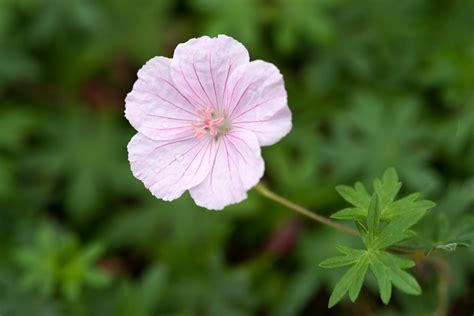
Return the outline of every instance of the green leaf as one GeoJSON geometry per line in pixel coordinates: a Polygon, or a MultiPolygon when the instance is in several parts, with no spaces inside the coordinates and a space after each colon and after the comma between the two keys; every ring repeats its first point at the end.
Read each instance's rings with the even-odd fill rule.
{"type": "MultiPolygon", "coordinates": [[[[396,218],[405,214],[410,214],[417,211],[425,211],[437,205],[429,200],[421,200],[417,201],[420,193],[414,193],[396,201],[395,199],[402,185],[394,168],[390,168],[385,171],[383,178],[374,180],[374,193],[378,195],[380,211],[379,219],[385,222],[390,222],[396,218]]],[[[357,182],[353,188],[342,185],[336,187],[337,192],[348,202],[356,207],[350,208],[346,208],[332,214],[331,218],[347,220],[351,219],[361,221],[368,216],[371,198],[362,183],[357,182]]]]}
{"type": "Polygon", "coordinates": [[[378,229],[380,221],[380,217],[381,213],[379,200],[379,194],[374,194],[371,199],[368,207],[367,224],[368,238],[370,243],[378,234],[378,229]]]}
{"type": "Polygon", "coordinates": [[[355,302],[361,290],[369,265],[367,258],[368,257],[364,257],[360,262],[354,266],[358,268],[357,269],[355,273],[355,278],[351,285],[349,289],[349,297],[352,302],[355,302]]]}
{"type": "Polygon", "coordinates": [[[358,261],[358,258],[355,258],[347,256],[339,256],[335,257],[329,258],[320,263],[319,266],[323,268],[335,268],[344,266],[352,264],[358,261]]]}
{"type": "Polygon", "coordinates": [[[357,298],[359,294],[369,267],[376,278],[380,292],[381,299],[386,305],[390,301],[392,290],[392,284],[407,294],[418,295],[421,293],[421,289],[416,279],[404,270],[412,267],[416,264],[411,260],[384,251],[376,250],[357,250],[339,246],[338,250],[346,255],[327,259],[320,264],[321,267],[328,268],[334,268],[354,264],[346,272],[336,285],[331,295],[328,306],[331,307],[338,303],[344,296],[348,292],[350,300],[354,302],[357,298]]]}
{"type": "MultiPolygon", "coordinates": [[[[428,127],[420,118],[422,104],[414,98],[398,97],[393,98],[380,95],[362,89],[352,94],[350,111],[342,112],[333,123],[334,137],[327,140],[326,146],[327,150],[324,159],[333,166],[337,166],[333,172],[335,177],[346,178],[360,175],[369,176],[377,175],[380,171],[381,166],[386,166],[396,164],[400,174],[407,175],[405,180],[410,188],[421,188],[426,192],[432,191],[438,188],[440,184],[440,179],[433,170],[430,164],[430,158],[433,152],[433,146],[420,146],[426,138],[428,127]],[[353,137],[356,130],[358,137],[353,137]],[[346,153],[351,153],[349,160],[346,153]],[[382,102],[386,106],[381,106],[382,102]]],[[[371,61],[364,60],[364,67],[369,72],[371,61]]],[[[316,70],[321,72],[321,67],[316,70]]]]}
{"type": "Polygon", "coordinates": [[[359,251],[360,250],[350,248],[342,245],[336,245],[336,250],[343,254],[349,255],[350,254],[353,252],[359,251]]]}
{"type": "Polygon", "coordinates": [[[118,316],[127,315],[135,315],[139,316],[144,315],[152,315],[162,300],[167,288],[168,277],[168,270],[163,266],[156,264],[149,267],[140,278],[136,282],[124,284],[119,297],[120,299],[120,308],[121,312],[118,316]]]}
{"type": "Polygon", "coordinates": [[[348,220],[352,219],[361,220],[365,218],[366,214],[366,213],[365,209],[359,208],[345,208],[331,215],[331,218],[336,219],[344,220],[348,220]]]}
{"type": "Polygon", "coordinates": [[[367,247],[371,244],[372,240],[371,241],[368,235],[368,231],[367,229],[362,222],[358,221],[355,221],[356,226],[360,234],[361,239],[362,239],[365,246],[367,247]]]}
{"type": "Polygon", "coordinates": [[[383,220],[392,220],[392,219],[406,214],[410,214],[414,212],[422,211],[426,211],[436,206],[434,202],[427,200],[422,200],[416,201],[420,194],[418,193],[414,193],[396,201],[389,205],[384,209],[383,216],[383,220]]]}
{"type": "Polygon", "coordinates": [[[395,265],[401,268],[402,269],[407,269],[411,268],[415,266],[415,262],[414,261],[401,256],[395,255],[385,251],[381,251],[380,253],[382,253],[382,256],[386,256],[388,260],[392,261],[394,265],[395,265]]]}
{"type": "Polygon", "coordinates": [[[400,217],[396,219],[385,227],[381,233],[374,241],[371,245],[374,249],[382,249],[394,244],[405,239],[409,236],[407,230],[415,224],[424,216],[425,212],[424,210],[419,210],[405,216],[400,217]]]}
{"type": "Polygon", "coordinates": [[[328,305],[329,308],[333,307],[336,304],[343,298],[345,294],[349,291],[350,298],[353,302],[357,298],[363,281],[366,274],[369,263],[366,255],[364,254],[357,263],[348,270],[346,272],[336,285],[330,297],[328,305]]]}
{"type": "Polygon", "coordinates": [[[365,251],[361,250],[356,250],[347,248],[340,252],[346,255],[329,258],[323,261],[319,264],[320,267],[325,268],[335,268],[344,266],[352,264],[357,262],[360,258],[360,257],[364,255],[365,251]]]}
{"type": "Polygon", "coordinates": [[[413,295],[417,295],[421,294],[421,289],[418,283],[414,277],[402,269],[411,267],[414,264],[410,260],[402,259],[401,258],[384,251],[380,251],[378,257],[382,263],[386,266],[389,277],[394,285],[405,293],[413,295]]]}
{"type": "MultiPolygon", "coordinates": [[[[333,306],[339,302],[347,292],[352,303],[356,300],[361,290],[369,266],[375,276],[380,292],[380,296],[384,304],[388,304],[391,298],[393,285],[408,294],[417,295],[421,293],[421,289],[415,278],[404,270],[415,266],[414,261],[389,253],[386,248],[416,235],[410,228],[414,225],[424,216],[428,209],[434,206],[434,202],[423,200],[417,201],[419,194],[415,193],[397,201],[395,199],[401,187],[397,173],[393,168],[389,168],[384,174],[382,180],[374,180],[374,192],[370,198],[361,183],[357,183],[355,188],[344,186],[337,187],[338,192],[355,207],[344,209],[334,214],[332,218],[348,219],[353,218],[366,250],[356,250],[345,247],[338,246],[338,250],[345,255],[326,259],[319,266],[326,268],[334,268],[352,265],[346,272],[335,287],[329,300],[329,307],[333,306]]],[[[449,251],[458,246],[454,242],[439,246],[449,251]]]]}
{"type": "Polygon", "coordinates": [[[359,208],[366,209],[368,205],[370,200],[370,196],[367,192],[363,184],[357,181],[354,188],[350,187],[351,186],[340,185],[336,187],[336,190],[346,201],[359,208]]]}
{"type": "Polygon", "coordinates": [[[50,296],[54,294],[54,289],[60,289],[64,297],[68,300],[73,301],[78,298],[84,287],[104,287],[110,280],[110,276],[96,266],[97,261],[103,252],[104,247],[98,242],[87,245],[81,245],[76,236],[46,222],[39,225],[33,242],[28,246],[22,247],[16,251],[16,256],[23,275],[22,281],[25,287],[37,289],[46,296],[50,296]]]}
{"type": "Polygon", "coordinates": [[[376,179],[374,182],[374,188],[375,192],[379,195],[380,199],[380,203],[383,209],[391,203],[393,202],[400,189],[402,185],[398,180],[398,175],[394,168],[390,168],[385,171],[382,180],[376,179]]]}
{"type": "Polygon", "coordinates": [[[104,251],[104,247],[103,245],[99,243],[95,243],[85,247],[79,258],[79,260],[85,264],[89,264],[94,262],[98,259],[100,258],[104,251]]]}
{"type": "Polygon", "coordinates": [[[417,295],[421,294],[421,289],[415,278],[403,270],[401,270],[412,267],[416,264],[413,261],[391,254],[385,251],[375,251],[370,253],[370,268],[372,272],[376,277],[382,301],[386,304],[389,303],[392,291],[391,286],[394,285],[405,293],[413,295],[417,295]]]}
{"type": "Polygon", "coordinates": [[[370,266],[372,272],[376,277],[380,293],[381,298],[384,304],[388,304],[390,300],[391,296],[392,290],[391,282],[386,268],[381,261],[372,258],[370,266]]]}

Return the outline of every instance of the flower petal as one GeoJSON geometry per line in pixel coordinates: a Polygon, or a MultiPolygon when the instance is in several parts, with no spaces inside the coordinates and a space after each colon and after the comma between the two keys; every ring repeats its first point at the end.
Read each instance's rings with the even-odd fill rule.
{"type": "Polygon", "coordinates": [[[126,106],[125,115],[135,129],[141,133],[152,139],[159,140],[169,140],[185,133],[192,128],[192,124],[198,117],[196,113],[196,105],[181,92],[179,87],[174,84],[170,77],[170,67],[171,59],[163,57],[155,57],[146,63],[138,72],[138,79],[135,83],[132,90],[126,97],[126,106]]]}
{"type": "Polygon", "coordinates": [[[222,104],[229,77],[238,66],[245,64],[249,62],[249,57],[248,52],[242,44],[230,37],[223,35],[219,35],[218,37],[212,38],[206,36],[189,40],[186,43],[180,44],[176,47],[171,65],[171,75],[174,82],[177,86],[184,87],[183,91],[189,99],[203,107],[212,106],[219,110],[222,108],[222,104]]]}
{"type": "Polygon", "coordinates": [[[197,205],[210,209],[219,210],[228,205],[240,202],[247,197],[247,190],[255,186],[263,175],[264,169],[264,162],[261,156],[260,148],[256,136],[251,132],[243,130],[234,130],[229,134],[221,137],[215,142],[216,154],[213,160],[210,172],[206,179],[200,184],[190,190],[191,195],[197,205]]]}
{"type": "Polygon", "coordinates": [[[247,129],[253,131],[256,135],[261,146],[265,146],[274,144],[287,134],[291,129],[291,113],[288,107],[287,96],[282,76],[278,69],[273,64],[257,60],[241,66],[233,72],[229,80],[229,89],[232,91],[226,95],[230,96],[226,99],[227,108],[227,112],[232,122],[232,126],[247,129]]]}
{"type": "Polygon", "coordinates": [[[166,141],[155,141],[139,133],[132,138],[128,146],[129,159],[131,166],[132,172],[135,177],[141,180],[154,196],[169,201],[178,198],[188,189],[197,185],[203,181],[209,173],[210,167],[212,162],[211,157],[215,156],[211,138],[197,140],[192,133],[190,133],[174,140],[166,141]]]}

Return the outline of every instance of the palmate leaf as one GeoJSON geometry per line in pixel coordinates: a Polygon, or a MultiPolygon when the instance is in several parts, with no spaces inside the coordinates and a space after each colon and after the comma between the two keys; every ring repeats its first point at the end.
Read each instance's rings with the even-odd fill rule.
{"type": "Polygon", "coordinates": [[[382,301],[386,304],[388,304],[390,300],[392,291],[392,284],[407,294],[417,295],[421,294],[421,289],[416,279],[402,269],[413,267],[416,264],[410,260],[401,258],[384,251],[375,251],[370,254],[370,268],[372,272],[376,277],[382,301]]]}
{"type": "Polygon", "coordinates": [[[413,193],[388,205],[384,210],[383,214],[384,220],[390,220],[398,216],[408,213],[412,213],[414,212],[427,210],[432,208],[437,205],[433,202],[428,200],[417,200],[420,195],[419,193],[413,193]]]}
{"type": "MultiPolygon", "coordinates": [[[[434,202],[422,200],[417,202],[418,194],[412,194],[400,200],[394,200],[401,187],[396,171],[391,167],[384,174],[383,178],[374,180],[374,193],[370,196],[361,183],[357,183],[354,188],[343,186],[335,188],[345,200],[352,204],[354,208],[341,210],[332,217],[348,219],[352,217],[357,227],[366,250],[357,250],[339,246],[337,250],[344,255],[327,259],[320,263],[321,268],[336,268],[346,266],[351,266],[336,285],[329,300],[329,307],[335,306],[348,292],[351,301],[355,301],[359,294],[369,266],[377,281],[382,301],[386,304],[390,301],[393,285],[407,294],[418,295],[422,292],[417,280],[404,270],[412,267],[416,264],[412,261],[390,253],[390,247],[410,237],[414,234],[410,229],[424,216],[428,209],[434,206],[434,202]]],[[[454,245],[446,245],[447,250],[454,245]]]]}
{"type": "Polygon", "coordinates": [[[348,291],[350,299],[354,302],[357,298],[359,294],[367,271],[369,266],[368,257],[366,251],[347,248],[345,247],[338,247],[338,250],[345,255],[327,259],[320,263],[320,266],[324,268],[335,268],[353,264],[353,266],[345,273],[332,292],[329,302],[329,307],[331,307],[338,303],[348,291]]]}
{"type": "Polygon", "coordinates": [[[392,290],[392,284],[399,289],[407,294],[416,295],[421,294],[421,289],[415,278],[404,270],[415,265],[413,261],[391,254],[387,251],[373,250],[359,250],[345,248],[345,256],[329,258],[320,263],[320,267],[325,268],[333,268],[352,265],[346,272],[336,285],[329,299],[328,307],[330,308],[339,302],[344,296],[348,292],[350,300],[354,302],[357,298],[359,294],[368,269],[369,268],[376,278],[380,292],[381,299],[386,305],[390,301],[392,290]]]}
{"type": "Polygon", "coordinates": [[[418,222],[424,215],[426,211],[417,211],[405,216],[400,217],[395,220],[386,226],[377,238],[374,239],[370,247],[377,249],[382,249],[388,247],[397,243],[407,238],[410,234],[408,229],[418,222]]]}
{"type": "MultiPolygon", "coordinates": [[[[399,200],[395,200],[396,196],[400,190],[402,185],[399,181],[397,173],[394,168],[388,168],[381,179],[376,179],[373,184],[374,192],[379,196],[380,212],[381,221],[388,222],[395,218],[404,214],[427,210],[434,207],[436,203],[426,200],[418,200],[420,193],[415,193],[411,194],[399,200]]],[[[371,198],[365,187],[362,183],[357,182],[353,188],[348,186],[342,185],[336,187],[336,191],[348,202],[355,207],[346,208],[334,213],[331,217],[335,219],[348,220],[356,220],[360,221],[366,219],[371,198]]]]}
{"type": "Polygon", "coordinates": [[[383,176],[382,180],[378,179],[374,180],[374,188],[375,192],[379,195],[381,205],[384,210],[389,204],[393,202],[399,191],[402,185],[399,181],[398,176],[394,168],[388,168],[385,172],[383,176]]]}
{"type": "Polygon", "coordinates": [[[360,260],[361,257],[365,254],[365,250],[357,250],[342,246],[336,246],[338,251],[343,254],[343,256],[339,256],[326,259],[319,264],[320,267],[327,268],[335,268],[344,266],[349,265],[355,263],[360,260]]]}
{"type": "Polygon", "coordinates": [[[332,218],[341,219],[362,219],[366,216],[367,212],[367,208],[371,198],[364,186],[361,182],[357,182],[353,188],[349,186],[341,185],[337,186],[336,190],[344,199],[355,207],[351,208],[346,208],[336,213],[331,216],[332,218]]]}
{"type": "Polygon", "coordinates": [[[364,185],[360,182],[357,182],[353,188],[349,186],[341,185],[336,187],[336,191],[348,202],[358,208],[366,208],[370,201],[370,196],[367,192],[364,185]]]}

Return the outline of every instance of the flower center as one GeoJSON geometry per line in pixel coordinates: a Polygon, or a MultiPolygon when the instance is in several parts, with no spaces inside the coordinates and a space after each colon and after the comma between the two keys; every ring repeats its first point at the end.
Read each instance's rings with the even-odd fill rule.
{"type": "Polygon", "coordinates": [[[219,113],[215,111],[213,107],[209,106],[205,108],[201,107],[196,110],[200,118],[197,122],[193,122],[192,125],[195,131],[195,137],[199,139],[203,137],[208,134],[216,138],[222,134],[227,134],[230,129],[230,124],[224,115],[219,113]]]}

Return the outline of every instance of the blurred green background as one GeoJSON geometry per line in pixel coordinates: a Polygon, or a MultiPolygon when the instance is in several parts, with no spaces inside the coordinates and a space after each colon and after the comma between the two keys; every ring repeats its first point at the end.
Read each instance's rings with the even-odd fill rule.
{"type": "MultiPolygon", "coordinates": [[[[335,254],[335,244],[354,240],[300,217],[251,191],[247,201],[218,213],[197,208],[187,194],[171,204],[157,200],[131,175],[125,146],[135,132],[123,116],[124,97],[131,88],[140,66],[155,55],[172,56],[175,45],[192,37],[225,33],[241,41],[250,51],[251,59],[263,59],[278,65],[284,76],[295,128],[284,140],[262,151],[266,162],[265,184],[277,192],[326,216],[346,205],[333,189],[336,184],[351,184],[358,179],[368,184],[388,167],[396,167],[404,184],[403,194],[416,190],[439,204],[419,226],[434,243],[448,242],[460,236],[473,236],[474,198],[474,1],[386,0],[349,1],[345,0],[100,0],[0,0],[0,315],[102,315],[135,316],[158,315],[430,315],[438,307],[437,275],[432,266],[422,261],[411,272],[418,278],[425,294],[416,298],[396,292],[389,307],[380,303],[375,282],[368,282],[356,304],[343,303],[328,311],[326,307],[331,289],[343,271],[319,269],[319,261],[335,254]]],[[[448,291],[450,315],[471,315],[474,311],[474,250],[465,247],[447,255],[452,276],[448,291]]]]}

